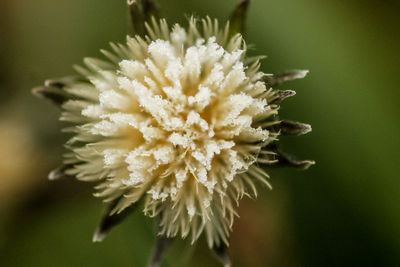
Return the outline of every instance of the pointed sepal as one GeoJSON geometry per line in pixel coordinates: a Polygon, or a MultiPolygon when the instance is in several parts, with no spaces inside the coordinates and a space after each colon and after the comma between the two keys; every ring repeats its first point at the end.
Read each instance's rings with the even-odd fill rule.
{"type": "Polygon", "coordinates": [[[295,91],[291,90],[277,90],[276,95],[274,97],[270,102],[270,104],[278,104],[282,102],[284,100],[295,95],[296,93],[295,91]]]}
{"type": "Polygon", "coordinates": [[[297,79],[301,79],[305,77],[308,73],[310,71],[306,70],[289,70],[291,71],[286,71],[281,73],[268,76],[265,76],[265,82],[271,87],[275,87],[273,86],[279,85],[287,81],[289,81],[297,79]]]}
{"type": "Polygon", "coordinates": [[[64,77],[66,78],[56,79],[46,80],[44,86],[39,86],[32,89],[32,93],[37,96],[43,98],[50,100],[54,105],[60,106],[68,100],[74,98],[64,90],[66,87],[80,80],[78,77],[64,77]]]}
{"type": "Polygon", "coordinates": [[[242,0],[235,8],[231,14],[229,18],[230,29],[229,30],[229,37],[232,37],[238,33],[242,34],[242,36],[245,32],[245,29],[248,10],[250,4],[250,0],[242,0]]]}
{"type": "Polygon", "coordinates": [[[258,162],[262,164],[269,164],[275,167],[290,167],[297,168],[302,170],[306,170],[310,167],[316,163],[312,160],[297,160],[295,157],[283,152],[281,148],[277,144],[273,143],[264,148],[260,153],[260,157],[263,157],[258,162]]]}
{"type": "Polygon", "coordinates": [[[285,166],[297,168],[302,170],[306,170],[313,165],[315,165],[315,161],[311,160],[297,160],[296,158],[285,153],[280,150],[277,151],[278,165],[281,166],[285,166]]]}
{"type": "Polygon", "coordinates": [[[231,267],[231,259],[230,261],[228,246],[227,248],[226,244],[222,244],[218,246],[214,246],[212,249],[214,253],[218,260],[222,263],[224,267],[231,267]]]}
{"type": "Polygon", "coordinates": [[[118,213],[113,213],[113,212],[120,200],[123,196],[120,197],[112,201],[107,208],[95,233],[93,237],[93,242],[101,242],[111,230],[113,228],[117,225],[119,224],[129,215],[136,209],[137,205],[136,203],[126,208],[120,212],[118,213]]]}
{"type": "Polygon", "coordinates": [[[171,245],[173,240],[172,238],[169,238],[163,235],[157,235],[150,259],[148,267],[156,267],[160,266],[161,263],[166,252],[171,245]]]}
{"type": "Polygon", "coordinates": [[[297,136],[306,134],[312,131],[312,129],[311,125],[303,123],[284,120],[283,120],[278,126],[281,135],[293,135],[297,136]]]}
{"type": "Polygon", "coordinates": [[[64,172],[74,166],[70,164],[64,164],[50,172],[48,176],[48,179],[52,181],[68,177],[70,177],[69,175],[64,172]]]}
{"type": "Polygon", "coordinates": [[[39,86],[32,89],[32,93],[36,96],[50,100],[51,102],[57,106],[60,106],[64,103],[69,99],[69,95],[64,91],[58,88],[54,87],[43,86],[39,86]]]}
{"type": "Polygon", "coordinates": [[[156,4],[153,0],[128,0],[127,2],[128,4],[132,27],[133,27],[133,33],[142,37],[146,34],[145,26],[145,22],[150,22],[152,17],[158,18],[159,12],[158,8],[156,4]]]}
{"type": "Polygon", "coordinates": [[[55,87],[61,89],[65,88],[65,87],[77,82],[81,81],[82,82],[86,81],[86,80],[77,76],[68,76],[58,79],[50,79],[45,81],[45,86],[51,87],[55,87]]]}

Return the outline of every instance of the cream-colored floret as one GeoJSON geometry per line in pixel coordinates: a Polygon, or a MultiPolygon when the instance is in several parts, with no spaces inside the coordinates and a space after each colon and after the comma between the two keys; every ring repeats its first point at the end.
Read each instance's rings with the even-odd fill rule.
{"type": "Polygon", "coordinates": [[[260,121],[264,121],[277,112],[275,108],[271,108],[263,94],[268,90],[260,79],[263,75],[258,69],[258,62],[250,66],[245,56],[246,48],[240,35],[227,40],[227,30],[217,30],[217,23],[205,19],[202,30],[198,28],[196,21],[191,19],[188,32],[176,24],[170,32],[165,22],[148,27],[149,37],[143,39],[139,37],[128,38],[127,45],[112,46],[115,54],[105,53],[112,63],[91,59],[86,60],[87,70],[80,70],[90,79],[91,85],[77,89],[81,85],[77,84],[67,89],[71,94],[85,96],[86,101],[71,100],[64,105],[63,119],[77,124],[74,129],[75,136],[70,142],[73,153],[68,154],[66,160],[77,164],[68,172],[83,180],[101,180],[97,195],[112,200],[123,196],[114,212],[119,212],[144,197],[144,212],[151,216],[160,215],[161,233],[171,237],[179,234],[184,238],[190,233],[194,242],[202,232],[206,233],[210,246],[226,242],[235,215],[236,200],[247,194],[248,188],[254,188],[253,181],[266,178],[266,174],[254,164],[259,151],[276,136],[256,124],[260,121]]]}

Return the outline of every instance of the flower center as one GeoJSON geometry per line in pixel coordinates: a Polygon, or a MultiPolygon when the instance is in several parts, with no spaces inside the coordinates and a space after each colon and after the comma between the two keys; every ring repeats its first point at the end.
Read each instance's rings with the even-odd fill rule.
{"type": "Polygon", "coordinates": [[[265,111],[266,101],[250,95],[260,85],[253,82],[247,77],[245,67],[241,60],[243,51],[238,49],[229,52],[215,42],[215,38],[211,37],[207,41],[199,39],[196,44],[185,49],[166,40],[155,40],[146,47],[145,57],[133,60],[124,60],[119,63],[120,69],[114,74],[102,73],[108,83],[103,80],[93,82],[100,91],[100,105],[87,107],[82,113],[87,116],[97,116],[102,120],[92,126],[91,133],[118,138],[119,144],[113,144],[112,154],[107,148],[103,153],[106,167],[114,168],[118,161],[122,161],[121,165],[125,165],[130,177],[122,182],[128,186],[156,187],[157,197],[162,193],[173,198],[177,190],[190,180],[202,185],[212,194],[217,180],[231,181],[237,173],[248,168],[250,164],[246,158],[247,154],[241,147],[240,143],[266,140],[268,131],[252,127],[253,118],[265,111]]]}

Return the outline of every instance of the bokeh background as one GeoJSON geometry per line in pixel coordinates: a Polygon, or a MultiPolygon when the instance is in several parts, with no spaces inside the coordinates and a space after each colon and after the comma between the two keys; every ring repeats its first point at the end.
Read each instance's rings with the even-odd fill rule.
{"type": "MultiPolygon", "coordinates": [[[[231,239],[231,255],[235,266],[400,266],[400,161],[400,34],[400,1],[378,0],[282,0],[278,1],[254,0],[249,12],[247,41],[254,47],[251,53],[269,55],[263,64],[263,71],[273,73],[294,68],[311,69],[306,79],[285,84],[279,88],[297,90],[297,95],[283,103],[281,116],[313,124],[313,132],[303,137],[281,137],[283,148],[303,159],[315,159],[318,163],[305,172],[289,169],[270,169],[274,190],[260,187],[258,200],[243,199],[231,239]]],[[[59,111],[48,102],[32,97],[30,88],[43,83],[44,79],[73,74],[72,66],[86,56],[100,56],[99,49],[108,47],[108,41],[123,41],[130,28],[124,0],[1,0],[0,5],[0,266],[145,266],[153,243],[154,223],[138,212],[112,231],[102,244],[92,244],[91,238],[105,205],[93,197],[91,185],[71,180],[47,181],[47,173],[60,164],[66,136],[60,133],[59,111]]],[[[237,2],[232,0],[160,0],[164,16],[171,22],[184,22],[190,14],[213,16],[224,20],[237,2]]],[[[194,247],[179,239],[168,253],[163,266],[219,266],[202,239],[194,247]]]]}

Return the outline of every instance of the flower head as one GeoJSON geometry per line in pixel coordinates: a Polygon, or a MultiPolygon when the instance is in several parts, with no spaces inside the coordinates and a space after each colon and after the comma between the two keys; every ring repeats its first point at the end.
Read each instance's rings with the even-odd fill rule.
{"type": "Polygon", "coordinates": [[[268,101],[274,94],[261,79],[265,75],[258,70],[259,66],[257,59],[250,60],[246,58],[246,48],[240,34],[227,41],[227,29],[219,30],[217,21],[203,20],[203,27],[199,28],[196,19],[191,19],[188,31],[175,24],[171,31],[165,21],[155,22],[148,28],[149,36],[144,39],[138,36],[134,38],[128,37],[126,45],[113,46],[113,52],[103,52],[110,60],[85,59],[86,67],[78,69],[91,83],[75,82],[64,89],[77,99],[63,103],[62,119],[77,124],[69,129],[76,135],[67,143],[72,153],[66,154],[66,161],[73,166],[65,172],[85,181],[101,180],[96,196],[106,197],[108,201],[122,197],[113,212],[119,212],[141,199],[145,197],[144,212],[151,216],[160,215],[161,233],[170,236],[191,234],[193,242],[204,230],[210,245],[226,242],[234,218],[236,202],[253,187],[254,180],[266,181],[267,175],[255,163],[261,150],[275,138],[277,133],[262,127],[277,111],[277,107],[268,105],[268,101]]]}
{"type": "Polygon", "coordinates": [[[302,134],[312,130],[308,125],[283,121],[278,118],[278,103],[295,92],[274,90],[271,86],[286,80],[304,77],[306,72],[297,71],[275,76],[267,75],[259,70],[261,57],[246,57],[246,45],[240,34],[230,36],[229,25],[220,30],[217,20],[205,19],[201,21],[191,18],[187,30],[176,23],[172,28],[163,20],[153,20],[152,26],[147,25],[147,36],[127,37],[126,44],[111,44],[112,51],[102,51],[108,60],[85,58],[85,67],[76,67],[82,77],[61,82],[49,80],[44,88],[38,88],[35,92],[48,97],[62,106],[61,120],[74,124],[66,130],[74,135],[66,144],[70,151],[66,154],[62,170],[51,173],[50,177],[55,179],[60,172],[76,177],[80,180],[99,182],[95,195],[113,203],[110,214],[118,214],[131,207],[140,200],[144,199],[144,211],[146,215],[159,217],[160,234],[169,237],[180,236],[184,238],[190,235],[193,243],[204,232],[211,247],[228,243],[228,238],[236,213],[237,202],[245,195],[256,195],[255,182],[259,181],[269,186],[268,176],[260,166],[264,164],[287,163],[304,168],[310,165],[310,161],[298,162],[280,152],[273,143],[279,134],[302,134]]]}

